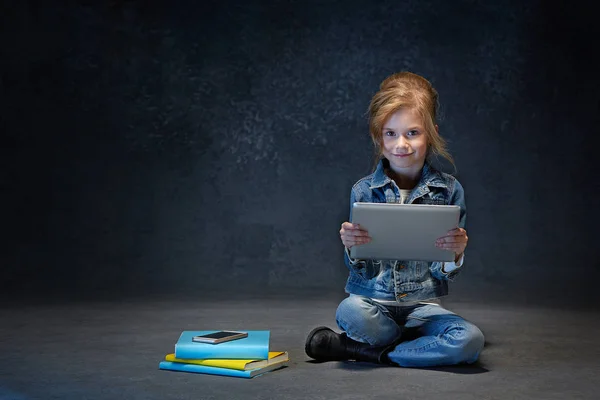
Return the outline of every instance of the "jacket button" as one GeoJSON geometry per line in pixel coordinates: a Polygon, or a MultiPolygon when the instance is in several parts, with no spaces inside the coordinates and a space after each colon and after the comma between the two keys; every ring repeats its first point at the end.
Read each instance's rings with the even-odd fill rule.
{"type": "Polygon", "coordinates": [[[400,265],[399,267],[400,269],[404,269],[405,267],[405,265],[400,265]]]}

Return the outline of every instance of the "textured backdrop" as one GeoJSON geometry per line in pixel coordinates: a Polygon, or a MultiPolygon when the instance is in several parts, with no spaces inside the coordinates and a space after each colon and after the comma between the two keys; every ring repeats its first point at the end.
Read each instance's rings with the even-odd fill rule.
{"type": "Polygon", "coordinates": [[[1,29],[2,222],[3,232],[0,279],[4,293],[50,295],[96,293],[110,296],[135,291],[141,293],[196,293],[222,287],[225,293],[310,290],[341,293],[346,275],[338,229],[348,215],[350,185],[371,171],[372,155],[365,112],[379,82],[394,71],[409,70],[429,78],[441,95],[440,129],[457,161],[457,175],[466,190],[470,242],[464,271],[454,284],[457,294],[485,299],[588,302],[600,276],[595,234],[598,221],[593,139],[598,132],[598,68],[588,53],[597,44],[598,28],[584,5],[550,6],[548,2],[497,1],[225,1],[159,1],[67,2],[62,6],[30,1],[7,1],[0,15],[1,29]]]}

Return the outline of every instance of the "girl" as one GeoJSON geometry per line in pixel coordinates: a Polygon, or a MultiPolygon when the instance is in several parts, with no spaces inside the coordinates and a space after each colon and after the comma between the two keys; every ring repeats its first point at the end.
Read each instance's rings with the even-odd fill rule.
{"type": "Polygon", "coordinates": [[[377,156],[375,172],[359,180],[351,190],[350,202],[388,202],[423,204],[450,204],[460,206],[459,226],[437,240],[436,246],[455,253],[455,262],[425,262],[406,260],[363,260],[350,258],[349,248],[370,242],[369,232],[354,224],[344,221],[339,234],[345,249],[345,263],[350,271],[345,290],[350,295],[339,304],[336,314],[336,321],[343,333],[339,334],[326,327],[318,327],[308,334],[305,350],[309,357],[322,361],[350,359],[410,367],[424,367],[476,362],[484,344],[484,336],[478,328],[458,315],[442,307],[439,298],[448,294],[448,281],[458,274],[463,264],[464,254],[468,239],[465,227],[466,212],[463,188],[453,176],[436,170],[430,163],[431,156],[442,156],[454,164],[435,122],[438,98],[437,92],[426,79],[413,73],[402,72],[391,75],[382,82],[369,107],[370,132],[377,156]]]}

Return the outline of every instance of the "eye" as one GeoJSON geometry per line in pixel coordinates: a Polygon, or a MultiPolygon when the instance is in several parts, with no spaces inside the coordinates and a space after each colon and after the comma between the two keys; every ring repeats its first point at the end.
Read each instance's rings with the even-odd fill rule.
{"type": "Polygon", "coordinates": [[[393,131],[387,131],[383,134],[386,136],[395,136],[395,132],[393,131]]]}
{"type": "Polygon", "coordinates": [[[419,131],[415,130],[411,130],[407,132],[407,136],[411,137],[413,136],[417,136],[419,133],[419,131]]]}

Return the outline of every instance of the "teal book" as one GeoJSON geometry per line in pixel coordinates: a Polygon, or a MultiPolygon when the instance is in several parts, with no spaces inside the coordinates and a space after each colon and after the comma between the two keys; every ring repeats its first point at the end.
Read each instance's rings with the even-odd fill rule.
{"type": "Polygon", "coordinates": [[[216,331],[183,331],[175,346],[175,357],[179,359],[241,359],[264,360],[268,359],[269,353],[269,349],[270,331],[245,331],[249,334],[246,338],[238,339],[217,344],[201,343],[192,341],[192,337],[208,334],[216,331]]]}
{"type": "Polygon", "coordinates": [[[178,363],[177,362],[161,361],[159,364],[159,369],[164,370],[195,373],[227,376],[245,378],[251,378],[255,376],[260,375],[273,370],[279,369],[284,367],[284,363],[280,362],[260,368],[249,370],[240,370],[207,366],[203,365],[178,363]]]}

